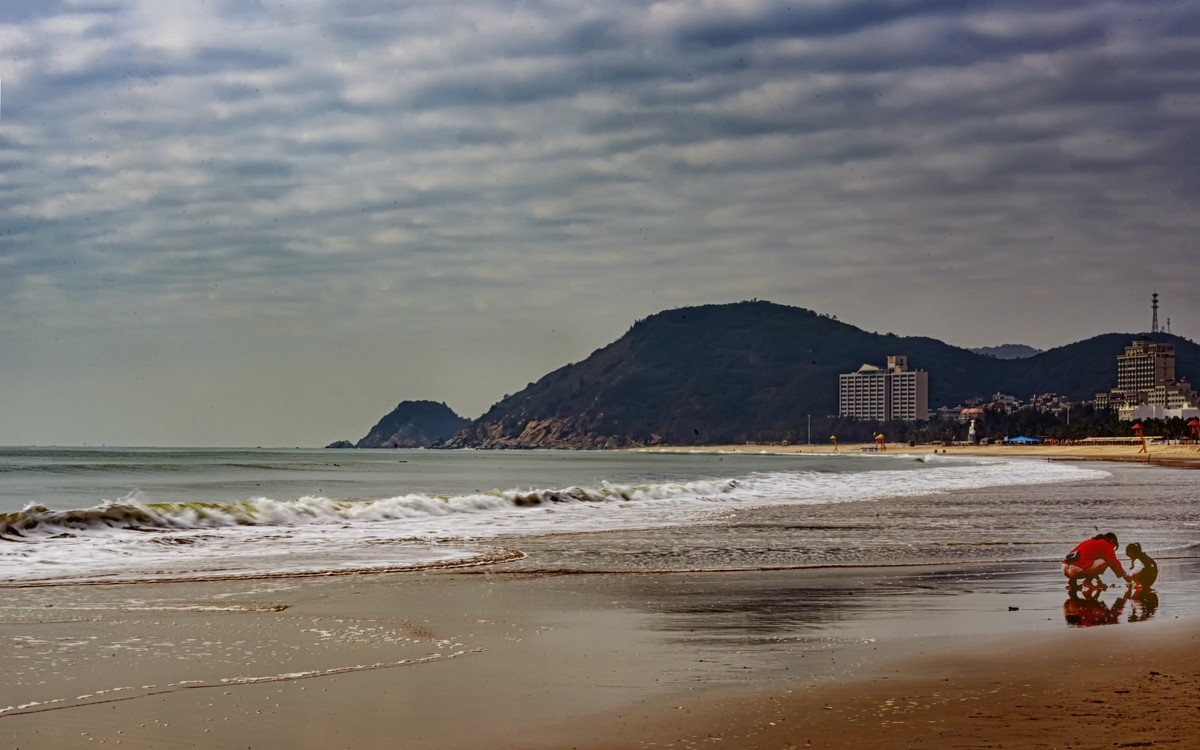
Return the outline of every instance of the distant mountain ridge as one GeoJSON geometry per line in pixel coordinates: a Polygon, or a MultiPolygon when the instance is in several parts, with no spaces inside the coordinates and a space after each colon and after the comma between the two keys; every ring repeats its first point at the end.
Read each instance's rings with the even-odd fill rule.
{"type": "MultiPolygon", "coordinates": [[[[679,445],[803,439],[810,419],[820,420],[837,413],[838,375],[867,363],[883,364],[889,354],[906,354],[911,368],[929,371],[931,409],[1001,392],[1027,398],[1035,393],[1054,392],[1082,401],[1115,386],[1116,357],[1136,334],[1106,334],[1020,359],[998,359],[929,338],[870,333],[810,310],[757,301],[666,310],[635,323],[625,335],[579,362],[561,367],[492,406],[485,414],[435,447],[606,448],[661,444],[679,445]]],[[[1174,335],[1157,334],[1154,338],[1176,344],[1179,376],[1200,373],[1200,346],[1174,335]]]]}
{"type": "Polygon", "coordinates": [[[1043,350],[1021,344],[1001,344],[1003,345],[970,348],[969,351],[986,356],[990,356],[1000,359],[1018,359],[1030,357],[1043,353],[1043,350]]]}

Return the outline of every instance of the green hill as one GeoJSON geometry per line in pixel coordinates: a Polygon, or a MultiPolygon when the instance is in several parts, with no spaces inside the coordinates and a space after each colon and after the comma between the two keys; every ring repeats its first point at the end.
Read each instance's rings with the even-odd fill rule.
{"type": "MultiPolygon", "coordinates": [[[[889,354],[906,354],[911,368],[929,371],[930,410],[1002,391],[1027,400],[1033,393],[1056,392],[1081,401],[1115,385],[1116,357],[1132,339],[1134,334],[1107,334],[1022,359],[999,360],[929,338],[870,333],[809,310],[757,301],[669,310],[637,322],[624,336],[581,361],[551,372],[522,391],[506,398],[442,445],[446,447],[616,447],[657,444],[703,444],[804,439],[810,417],[821,426],[837,411],[838,374],[855,371],[862,363],[884,364],[889,354]]],[[[1179,375],[1200,372],[1200,347],[1179,337],[1162,335],[1156,338],[1177,343],[1179,375]]]]}

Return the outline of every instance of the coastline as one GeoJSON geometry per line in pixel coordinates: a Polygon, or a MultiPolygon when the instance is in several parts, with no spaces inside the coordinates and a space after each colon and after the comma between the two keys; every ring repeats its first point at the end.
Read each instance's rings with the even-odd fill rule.
{"type": "MultiPolygon", "coordinates": [[[[1127,462],[1176,466],[1183,468],[1200,467],[1200,445],[1147,445],[1147,453],[1139,453],[1138,445],[985,445],[979,446],[955,445],[939,446],[920,444],[912,446],[903,443],[887,444],[887,453],[936,453],[954,456],[1018,457],[1060,460],[1127,462]]],[[[636,449],[653,452],[759,452],[793,454],[827,454],[872,455],[876,453],[876,446],[858,443],[847,443],[836,446],[825,444],[752,444],[748,443],[701,446],[659,446],[636,449]]]]}
{"type": "MultiPolygon", "coordinates": [[[[1161,600],[1150,614],[1126,602],[1122,619],[1111,627],[1073,627],[1060,574],[1050,559],[927,561],[887,565],[696,570],[606,569],[589,560],[588,551],[610,559],[660,543],[670,560],[682,559],[683,543],[707,544],[696,527],[679,536],[661,530],[521,537],[522,559],[478,568],[293,579],[12,588],[0,613],[0,642],[11,656],[0,692],[0,736],[10,748],[81,748],[113,743],[125,748],[367,748],[401,746],[414,750],[483,746],[497,750],[759,747],[1090,747],[1180,745],[1200,730],[1200,560],[1186,554],[1162,558],[1161,600]]],[[[1190,488],[1190,472],[1113,465],[1119,491],[1046,484],[1020,491],[1027,508],[1052,498],[1104,503],[1095,521],[1124,528],[1147,507],[1110,504],[1128,488],[1166,478],[1171,487],[1190,488]]],[[[789,530],[786,544],[801,547],[838,515],[835,505],[806,518],[815,531],[789,530]]],[[[894,519],[903,524],[904,508],[948,499],[944,494],[889,501],[894,519]]],[[[1002,488],[955,491],[955,503],[1010,493],[1002,488]]],[[[772,515],[746,513],[744,533],[757,534],[772,515]]],[[[735,446],[740,450],[774,450],[776,446],[735,446]]]]}

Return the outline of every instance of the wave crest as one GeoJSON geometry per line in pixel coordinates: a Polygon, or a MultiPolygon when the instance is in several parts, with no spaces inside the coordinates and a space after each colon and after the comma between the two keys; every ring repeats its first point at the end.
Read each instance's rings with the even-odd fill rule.
{"type": "Polygon", "coordinates": [[[530,508],[554,504],[634,502],[675,497],[700,497],[727,494],[737,486],[736,480],[653,485],[620,485],[496,491],[452,497],[413,494],[384,499],[342,500],[308,496],[292,501],[257,498],[233,502],[142,502],[133,496],[84,509],[54,510],[41,505],[30,505],[17,512],[0,515],[0,540],[21,541],[79,536],[112,531],[158,532],[225,528],[237,526],[290,526],[377,521],[530,508]]]}

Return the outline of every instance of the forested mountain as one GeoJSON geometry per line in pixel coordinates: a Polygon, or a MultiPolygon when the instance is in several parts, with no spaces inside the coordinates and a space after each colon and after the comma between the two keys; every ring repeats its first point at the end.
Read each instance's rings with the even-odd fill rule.
{"type": "MultiPolygon", "coordinates": [[[[658,444],[703,444],[804,439],[810,422],[827,426],[837,411],[838,376],[867,363],[883,366],[889,354],[907,355],[910,368],[929,371],[930,409],[1003,392],[1027,399],[1035,393],[1056,392],[1081,401],[1115,386],[1116,358],[1135,335],[1107,334],[1021,359],[1003,360],[974,353],[930,338],[871,333],[806,309],[754,301],[668,310],[637,322],[624,336],[580,362],[562,367],[494,405],[489,411],[441,445],[445,447],[615,447],[658,444]]],[[[1177,344],[1179,375],[1200,374],[1200,346],[1176,336],[1161,334],[1154,337],[1177,344]]]]}

